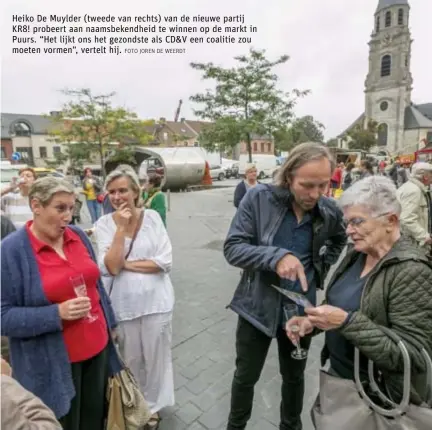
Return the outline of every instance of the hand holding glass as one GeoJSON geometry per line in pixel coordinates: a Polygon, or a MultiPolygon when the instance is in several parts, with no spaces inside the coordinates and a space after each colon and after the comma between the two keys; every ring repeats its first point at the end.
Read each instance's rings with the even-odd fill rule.
{"type": "MultiPolygon", "coordinates": [[[[83,275],[80,275],[69,278],[73,287],[75,293],[77,297],[88,297],[87,289],[83,275]]],[[[90,310],[89,312],[85,318],[91,323],[98,319],[98,317],[94,315],[93,315],[90,310]]]]}
{"type": "MultiPolygon", "coordinates": [[[[299,316],[298,310],[298,306],[295,304],[284,304],[283,309],[285,320],[287,322],[294,317],[299,316]]],[[[307,358],[308,352],[306,349],[301,348],[300,343],[300,337],[298,342],[293,342],[296,348],[291,354],[292,358],[298,360],[302,360],[307,358]]],[[[293,333],[300,333],[300,326],[297,324],[293,324],[289,327],[293,333]]]]}

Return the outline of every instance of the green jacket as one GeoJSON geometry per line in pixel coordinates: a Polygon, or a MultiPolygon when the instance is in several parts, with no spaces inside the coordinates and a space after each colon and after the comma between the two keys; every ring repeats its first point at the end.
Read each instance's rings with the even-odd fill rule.
{"type": "MultiPolygon", "coordinates": [[[[432,265],[421,250],[405,238],[401,238],[372,271],[364,288],[359,311],[353,313],[348,322],[340,329],[340,333],[364,354],[367,358],[371,359],[382,372],[387,386],[395,400],[400,398],[402,393],[403,359],[399,347],[381,330],[380,326],[390,327],[404,342],[411,356],[412,379],[411,401],[417,404],[424,400],[426,389],[425,377],[426,365],[420,351],[424,347],[432,359],[432,265]]],[[[357,252],[351,250],[336,270],[329,284],[327,294],[336,280],[352,262],[357,252]]],[[[328,359],[328,352],[324,346],[322,361],[328,359]]]]}
{"type": "Polygon", "coordinates": [[[146,195],[145,200],[145,207],[157,211],[161,217],[163,222],[166,228],[166,202],[164,194],[160,191],[158,191],[151,195],[146,195]]]}

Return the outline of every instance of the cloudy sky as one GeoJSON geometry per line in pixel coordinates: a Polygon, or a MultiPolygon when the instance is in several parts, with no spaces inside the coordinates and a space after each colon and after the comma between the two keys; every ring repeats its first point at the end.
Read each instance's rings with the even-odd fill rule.
{"type": "MultiPolygon", "coordinates": [[[[299,102],[296,108],[297,116],[310,114],[325,125],[327,138],[337,135],[363,112],[364,100],[363,88],[368,66],[368,43],[373,27],[373,15],[379,0],[217,0],[167,0],[148,2],[133,0],[76,0],[69,2],[54,0],[2,0],[2,81],[1,112],[36,114],[44,113],[60,108],[63,100],[58,89],[90,87],[96,93],[117,92],[116,103],[134,110],[143,118],[173,118],[179,98],[184,100],[181,117],[193,119],[192,106],[189,96],[209,86],[200,80],[200,74],[190,68],[189,62],[209,62],[229,66],[233,64],[233,57],[247,52],[248,45],[188,45],[185,54],[161,55],[73,55],[69,56],[29,55],[13,56],[11,52],[12,14],[58,14],[128,15],[133,16],[150,14],[173,15],[218,15],[223,16],[244,14],[246,22],[259,28],[253,36],[253,47],[266,50],[271,59],[287,53],[291,60],[278,68],[281,88],[288,91],[294,88],[311,90],[311,94],[299,102]]],[[[418,103],[432,102],[430,23],[432,0],[411,0],[411,28],[414,41],[413,47],[412,70],[414,78],[413,102],[418,103]]]]}

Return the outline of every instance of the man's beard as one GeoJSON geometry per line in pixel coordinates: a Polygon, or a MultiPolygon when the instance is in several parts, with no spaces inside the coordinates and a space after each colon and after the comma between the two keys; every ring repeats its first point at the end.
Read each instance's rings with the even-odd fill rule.
{"type": "Polygon", "coordinates": [[[299,198],[293,190],[291,188],[291,195],[292,203],[294,203],[303,210],[305,211],[309,211],[313,209],[316,205],[318,202],[318,200],[312,202],[307,202],[299,198]]]}

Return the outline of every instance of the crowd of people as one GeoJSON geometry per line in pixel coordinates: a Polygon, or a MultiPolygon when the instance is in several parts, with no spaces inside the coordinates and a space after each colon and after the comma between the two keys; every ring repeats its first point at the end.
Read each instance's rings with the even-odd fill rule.
{"type": "Polygon", "coordinates": [[[170,278],[172,259],[171,243],[165,227],[166,213],[165,200],[159,198],[160,178],[155,176],[142,183],[130,166],[120,166],[107,176],[104,184],[86,168],[82,185],[95,232],[96,253],[87,233],[73,225],[77,195],[74,186],[66,180],[48,176],[37,179],[33,168],[24,168],[2,197],[1,294],[2,370],[2,383],[2,428],[16,429],[24,421],[29,421],[31,428],[85,430],[104,429],[107,415],[106,396],[109,378],[122,370],[125,363],[132,372],[152,414],[147,424],[148,429],[156,429],[160,423],[159,410],[174,404],[174,388],[171,353],[172,321],[174,294],[170,278]],[[100,206],[104,200],[109,200],[109,210],[101,217],[100,206]]]}
{"type": "MultiPolygon", "coordinates": [[[[243,185],[237,185],[234,201],[237,210],[224,245],[224,254],[229,263],[244,270],[230,307],[239,316],[236,334],[236,369],[232,385],[231,404],[227,430],[245,429],[252,412],[254,388],[259,379],[272,338],[277,338],[282,386],[280,430],[302,429],[301,414],[303,405],[305,360],[298,360],[298,355],[294,354],[295,344],[307,351],[314,336],[325,331],[325,345],[321,355],[321,365],[329,364],[328,374],[337,379],[355,380],[355,348],[360,352],[360,373],[363,381],[369,381],[368,359],[380,370],[380,384],[394,402],[400,402],[404,388],[404,360],[394,335],[403,339],[411,359],[413,376],[409,400],[414,405],[432,405],[432,379],[425,355],[432,356],[432,300],[431,213],[430,186],[432,182],[432,165],[425,163],[413,164],[410,175],[402,175],[398,164],[376,172],[369,161],[364,161],[356,173],[353,164],[336,166],[327,148],[314,144],[304,144],[295,148],[279,172],[274,184],[259,186],[247,175],[243,185]],[[298,306],[293,316],[292,302],[270,286],[276,285],[307,298],[310,306],[298,306]],[[316,306],[317,290],[323,289],[328,269],[338,261],[326,287],[324,303],[316,306]]],[[[312,417],[317,430],[321,425],[314,413],[312,417]]],[[[313,410],[320,410],[319,394],[313,410]]]]}
{"type": "MultiPolygon", "coordinates": [[[[432,231],[430,187],[432,183],[432,164],[416,163],[404,178],[396,166],[376,170],[366,161],[358,173],[352,164],[336,166],[326,146],[307,142],[294,148],[271,185],[258,182],[255,165],[249,165],[234,194],[235,213],[222,250],[228,263],[241,269],[241,276],[229,308],[239,315],[235,335],[236,357],[227,430],[245,429],[252,413],[255,386],[260,377],[273,337],[277,340],[282,387],[280,430],[300,430],[305,388],[304,376],[308,352],[314,335],[326,333],[321,365],[329,365],[327,373],[336,380],[355,380],[357,350],[361,356],[359,370],[363,383],[370,378],[368,359],[377,367],[379,387],[397,404],[404,396],[404,357],[395,338],[402,340],[411,361],[410,404],[425,408],[432,406],[432,376],[427,357],[432,357],[432,231]],[[319,304],[316,293],[325,288],[325,301],[319,304]]],[[[159,175],[140,180],[132,167],[123,165],[110,172],[103,183],[86,168],[81,186],[94,226],[88,233],[72,224],[76,215],[77,190],[66,180],[52,177],[38,178],[30,167],[2,193],[1,298],[2,367],[2,427],[15,429],[25,420],[35,428],[77,430],[102,430],[106,424],[108,380],[128,366],[152,413],[146,428],[157,429],[162,409],[175,403],[171,349],[174,290],[170,276],[172,265],[172,248],[167,229],[166,205],[159,175]]],[[[322,411],[319,393],[313,409],[322,411]]],[[[316,414],[312,414],[317,430],[321,427],[316,414]]]]}

